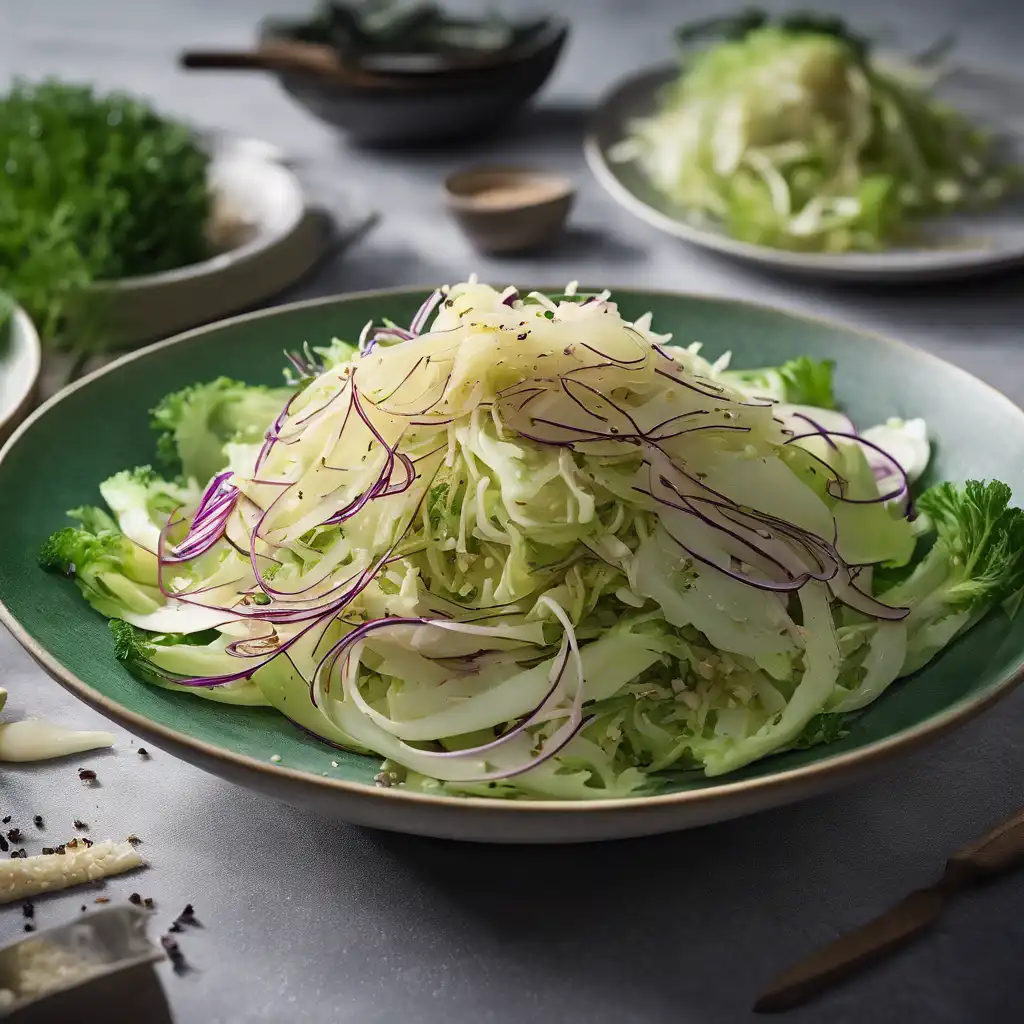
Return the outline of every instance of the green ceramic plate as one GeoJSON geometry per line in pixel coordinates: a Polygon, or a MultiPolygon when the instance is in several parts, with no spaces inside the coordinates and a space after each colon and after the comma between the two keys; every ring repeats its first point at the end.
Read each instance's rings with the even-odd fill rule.
{"type": "MultiPolygon", "coordinates": [[[[833,746],[770,758],[724,779],[689,781],[663,796],[583,804],[509,802],[427,796],[374,788],[377,760],[331,749],[268,710],[227,707],[153,688],[132,678],[113,658],[107,624],[81,600],[75,587],[36,568],[39,543],[64,522],[64,509],[95,499],[97,482],[119,469],[153,459],[146,411],[169,390],[221,374],[267,383],[279,381],[283,348],[355,335],[369,318],[408,322],[426,293],[410,290],[355,295],[292,305],[202,328],[120,360],[50,401],[23,424],[0,455],[0,616],[45,670],[80,697],[156,745],[236,782],[347,820],[395,830],[479,840],[516,841],[594,840],[678,829],[770,807],[836,785],[968,718],[1011,688],[1024,667],[1024,631],[993,615],[925,671],[893,687],[859,719],[848,737],[833,746]]],[[[804,353],[837,361],[840,398],[857,421],[873,424],[891,415],[924,415],[938,440],[933,473],[940,478],[1000,477],[1024,497],[1024,414],[999,393],[960,370],[902,345],[831,324],[752,305],[681,295],[623,290],[615,293],[629,319],[652,309],[656,328],[673,331],[680,342],[701,341],[712,354],[731,348],[737,365],[766,365],[804,353]]]]}

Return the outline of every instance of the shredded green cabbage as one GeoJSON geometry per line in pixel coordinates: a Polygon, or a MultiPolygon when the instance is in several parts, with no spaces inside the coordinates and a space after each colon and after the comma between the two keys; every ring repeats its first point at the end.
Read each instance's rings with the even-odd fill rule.
{"type": "Polygon", "coordinates": [[[522,296],[471,281],[436,292],[409,332],[390,326],[364,332],[359,351],[340,343],[293,359],[292,385],[276,415],[265,408],[270,392],[230,381],[199,386],[162,403],[155,424],[170,464],[217,458],[222,467],[202,491],[194,480],[163,481],[148,467],[118,474],[99,488],[113,514],[86,506],[43,548],[43,565],[73,577],[87,600],[112,622],[116,656],[148,683],[230,704],[271,706],[314,735],[385,760],[381,780],[421,790],[518,798],[593,799],[653,792],[673,769],[721,775],[775,752],[835,741],[851,727],[851,716],[1002,601],[1011,608],[1023,586],[1024,519],[1002,484],[941,485],[918,501],[926,515],[912,522],[907,487],[928,461],[923,422],[894,420],[861,436],[835,405],[830,366],[805,359],[758,371],[734,371],[652,331],[649,315],[627,323],[609,296],[522,296]],[[231,403],[212,430],[211,409],[231,403]]]}
{"type": "Polygon", "coordinates": [[[916,77],[879,64],[861,41],[802,22],[789,25],[763,24],[685,58],[679,78],[665,92],[657,113],[635,121],[628,137],[612,153],[616,159],[635,160],[654,186],[688,214],[712,219],[739,240],[785,249],[832,252],[881,249],[909,239],[908,223],[922,216],[990,203],[1004,196],[1020,175],[1000,162],[990,137],[959,113],[932,98],[916,77]]]}

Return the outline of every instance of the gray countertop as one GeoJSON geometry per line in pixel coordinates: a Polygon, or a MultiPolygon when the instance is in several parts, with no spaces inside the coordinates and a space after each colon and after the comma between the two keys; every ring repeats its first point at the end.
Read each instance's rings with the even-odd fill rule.
{"type": "MultiPolygon", "coordinates": [[[[176,1021],[400,1024],[728,1022],[746,1020],[756,991],[777,969],[936,875],[946,855],[1024,803],[1024,690],[963,729],[855,789],[745,820],[655,839],[577,848],[485,848],[383,834],[335,824],[243,791],[155,751],[147,764],[134,755],[131,736],[117,728],[117,749],[91,759],[102,784],[84,790],[69,762],[0,770],[0,814],[11,814],[31,834],[31,815],[44,814],[47,831],[31,847],[69,837],[73,818],[88,820],[94,837],[139,834],[153,866],[146,874],[109,882],[113,899],[137,890],[159,902],[155,932],[191,900],[204,926],[181,937],[194,970],[180,977],[160,967],[176,1021]]],[[[0,0],[0,76],[57,74],[135,90],[199,124],[268,139],[297,159],[320,198],[349,215],[381,214],[374,231],[301,290],[302,295],[464,278],[473,269],[492,281],[535,279],[644,284],[738,296],[831,316],[894,334],[966,367],[1024,404],[1021,276],[898,291],[839,289],[775,279],[699,254],[635,221],[600,192],[583,165],[579,147],[589,105],[619,76],[669,55],[669,30],[678,20],[725,7],[708,1],[559,0],[575,24],[570,50],[534,114],[494,139],[454,151],[374,154],[351,149],[292,105],[273,83],[258,76],[188,75],[175,68],[175,53],[187,44],[242,45],[263,13],[305,7],[296,0],[0,0]],[[441,211],[438,182],[449,169],[472,161],[506,157],[568,171],[581,187],[570,234],[545,257],[500,261],[476,256],[441,211]]],[[[867,1021],[989,1022],[1024,1018],[1024,991],[1018,975],[1024,943],[1024,874],[965,898],[926,940],[792,1019],[843,1024],[867,1021]]],[[[1013,67],[1024,41],[1024,5],[992,1],[915,0],[889,5],[859,4],[865,23],[893,30],[912,46],[957,30],[964,60],[1013,67]]],[[[11,710],[101,728],[99,717],[63,692],[4,633],[0,653],[11,710]]],[[[39,903],[41,927],[74,915],[93,895],[75,892],[39,903]]],[[[23,921],[18,907],[0,908],[0,944],[20,935],[23,921]]]]}

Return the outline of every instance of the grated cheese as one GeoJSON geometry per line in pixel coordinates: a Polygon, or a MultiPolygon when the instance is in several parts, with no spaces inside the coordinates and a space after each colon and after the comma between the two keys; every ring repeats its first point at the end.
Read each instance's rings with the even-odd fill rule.
{"type": "Polygon", "coordinates": [[[89,846],[67,846],[65,854],[46,854],[0,861],[0,904],[6,903],[116,875],[145,865],[145,861],[130,842],[108,841],[89,846]]]}
{"type": "Polygon", "coordinates": [[[0,1009],[13,1007],[17,1002],[40,998],[54,992],[77,985],[103,972],[107,966],[104,962],[85,958],[79,952],[40,938],[25,940],[14,948],[14,962],[9,965],[13,989],[0,989],[0,1009]]]}

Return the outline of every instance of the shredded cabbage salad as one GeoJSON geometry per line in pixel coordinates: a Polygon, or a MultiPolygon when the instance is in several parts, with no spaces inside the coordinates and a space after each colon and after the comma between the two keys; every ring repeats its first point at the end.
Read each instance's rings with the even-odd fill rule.
{"type": "Polygon", "coordinates": [[[86,506],[43,547],[42,565],[71,576],[93,608],[111,620],[116,656],[149,684],[228,704],[271,707],[325,742],[383,759],[379,782],[415,790],[519,798],[591,799],[650,793],[674,770],[722,775],[775,752],[834,740],[844,734],[852,714],[879,697],[894,680],[919,668],[999,601],[1015,609],[1024,581],[1024,513],[1009,507],[1009,488],[999,483],[942,484],[910,497],[930,454],[924,422],[893,420],[861,432],[834,404],[830,365],[802,357],[775,368],[736,371],[653,330],[650,315],[626,322],[608,293],[552,296],[498,290],[474,280],[435,291],[409,327],[367,324],[356,347],[341,341],[291,356],[288,387],[273,389],[222,379],[168,396],[152,415],[167,478],[148,467],[125,471],[99,485],[108,510],[86,506]]]}
{"type": "Polygon", "coordinates": [[[680,77],[664,92],[657,113],[633,122],[629,136],[612,151],[613,159],[636,162],[655,187],[685,211],[717,222],[736,239],[791,250],[838,252],[881,249],[911,239],[907,226],[917,217],[990,203],[1006,194],[1017,175],[999,159],[990,136],[958,112],[930,97],[922,72],[888,67],[873,59],[866,45],[841,26],[797,15],[780,24],[766,24],[762,15],[730,26],[733,36],[685,57],[680,77]]]}

